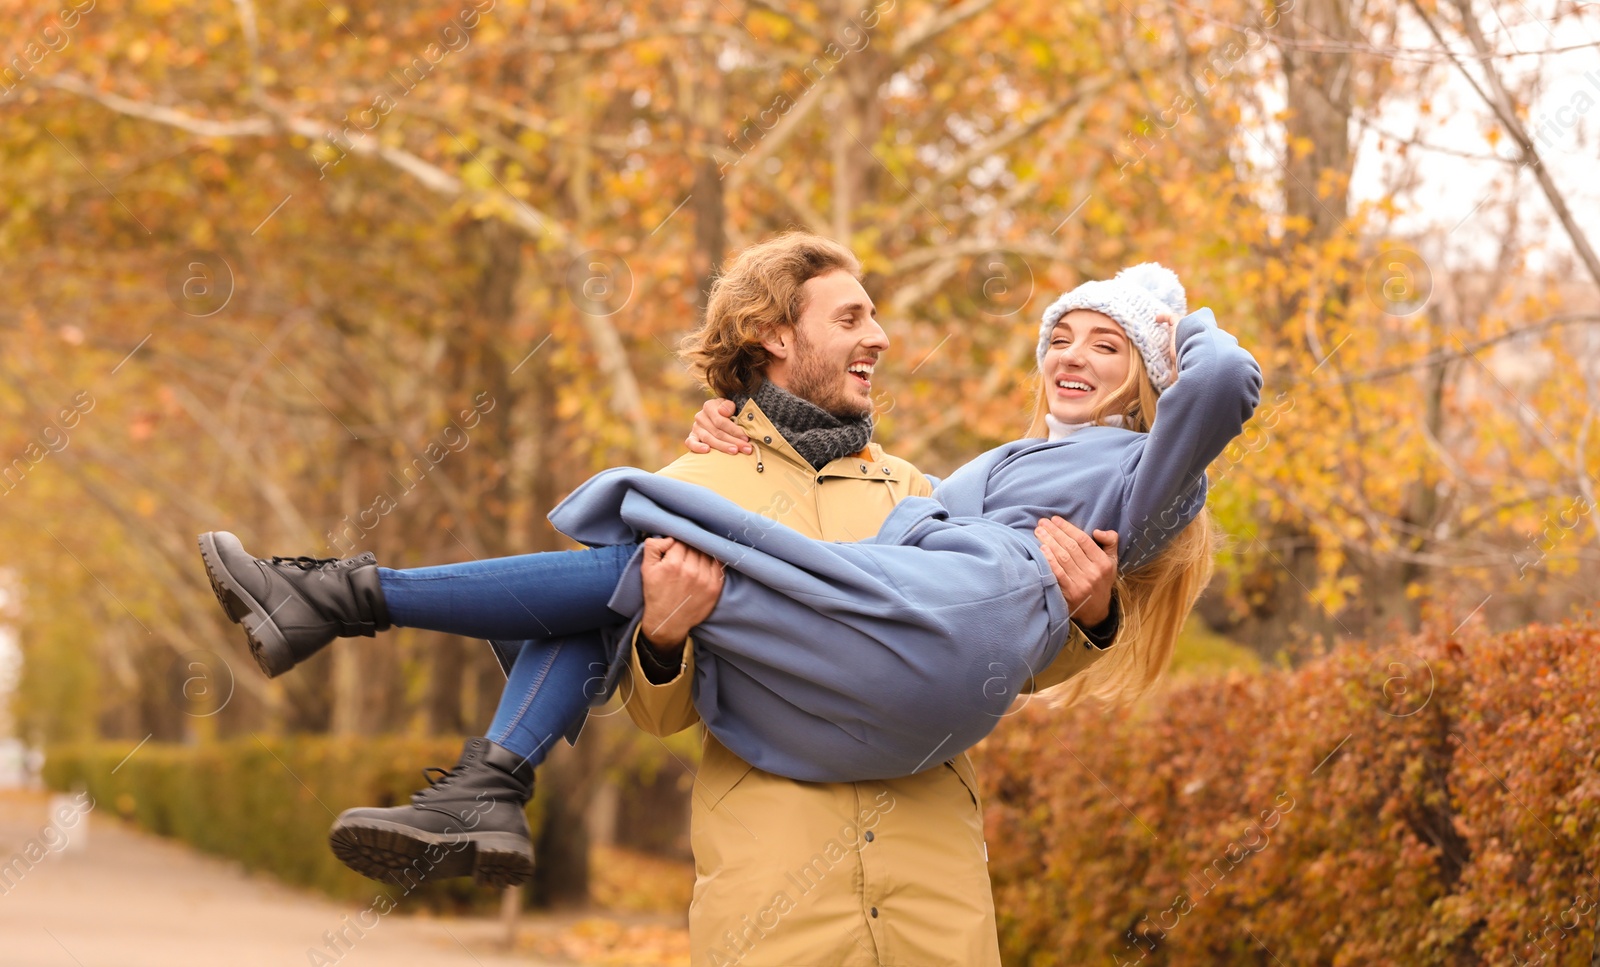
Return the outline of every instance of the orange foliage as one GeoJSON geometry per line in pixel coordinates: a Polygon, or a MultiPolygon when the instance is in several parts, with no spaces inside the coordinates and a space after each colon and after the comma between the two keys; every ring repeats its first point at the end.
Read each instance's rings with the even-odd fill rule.
{"type": "Polygon", "coordinates": [[[1007,963],[1037,965],[1087,963],[1204,964],[1271,961],[1337,964],[1561,963],[1581,963],[1595,940],[1600,789],[1593,768],[1600,717],[1591,698],[1600,683],[1600,622],[1588,621],[1463,641],[1433,634],[1381,647],[1351,648],[1296,670],[1186,684],[1134,717],[1116,720],[1094,710],[1029,708],[980,746],[996,902],[1007,963]]]}

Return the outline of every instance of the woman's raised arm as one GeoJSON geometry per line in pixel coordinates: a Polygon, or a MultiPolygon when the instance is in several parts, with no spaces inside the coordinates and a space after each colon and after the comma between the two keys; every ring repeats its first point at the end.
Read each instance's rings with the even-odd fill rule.
{"type": "Polygon", "coordinates": [[[1175,335],[1178,379],[1160,396],[1146,444],[1138,453],[1136,466],[1124,467],[1128,480],[1124,506],[1123,567],[1129,570],[1144,562],[1197,513],[1206,496],[1206,469],[1241,431],[1259,403],[1263,376],[1255,359],[1233,335],[1218,327],[1210,309],[1200,309],[1178,322],[1175,335]]]}
{"type": "Polygon", "coordinates": [[[707,453],[714,449],[731,453],[751,453],[753,449],[748,436],[733,420],[736,415],[735,406],[731,400],[716,398],[707,401],[696,415],[692,429],[685,442],[688,449],[694,453],[707,453]]]}

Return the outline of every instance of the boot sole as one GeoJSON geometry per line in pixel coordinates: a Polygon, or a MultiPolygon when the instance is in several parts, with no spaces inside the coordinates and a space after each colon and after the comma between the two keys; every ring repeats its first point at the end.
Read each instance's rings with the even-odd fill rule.
{"type": "Polygon", "coordinates": [[[214,594],[231,621],[243,626],[252,656],[267,678],[274,678],[292,668],[295,663],[293,653],[269,614],[228,571],[217,548],[217,532],[205,532],[198,537],[199,550],[214,594]]]}
{"type": "Polygon", "coordinates": [[[422,881],[471,876],[479,886],[508,887],[525,883],[533,873],[532,847],[528,840],[515,834],[498,832],[431,833],[401,824],[379,820],[339,821],[330,830],[330,845],[335,855],[349,868],[366,877],[410,889],[422,881]]]}

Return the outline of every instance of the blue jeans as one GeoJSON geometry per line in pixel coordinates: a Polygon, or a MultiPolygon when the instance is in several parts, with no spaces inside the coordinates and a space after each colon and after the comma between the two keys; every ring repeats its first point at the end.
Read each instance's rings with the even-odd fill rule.
{"type": "Polygon", "coordinates": [[[606,606],[636,548],[629,544],[577,551],[540,553],[405,570],[379,568],[380,582],[392,624],[478,638],[502,640],[531,639],[518,652],[487,737],[535,765],[543,761],[552,745],[582,716],[599,689],[608,658],[600,632],[624,619],[606,606]]]}

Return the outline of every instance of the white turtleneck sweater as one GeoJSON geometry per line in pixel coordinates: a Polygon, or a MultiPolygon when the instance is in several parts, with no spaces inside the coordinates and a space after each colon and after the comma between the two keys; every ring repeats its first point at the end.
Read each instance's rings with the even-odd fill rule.
{"type": "MultiPolygon", "coordinates": [[[[1052,442],[1062,440],[1081,428],[1093,425],[1091,422],[1065,423],[1055,418],[1052,414],[1046,413],[1044,418],[1048,431],[1048,440],[1052,442]]],[[[1124,421],[1121,414],[1112,414],[1106,418],[1106,425],[1121,427],[1124,421]]]]}

